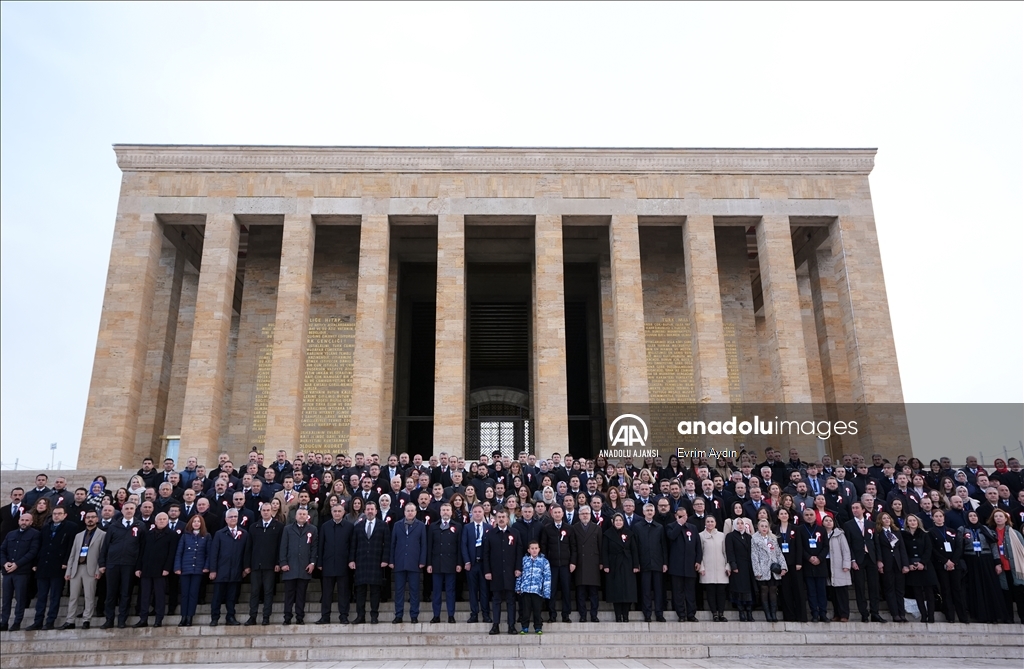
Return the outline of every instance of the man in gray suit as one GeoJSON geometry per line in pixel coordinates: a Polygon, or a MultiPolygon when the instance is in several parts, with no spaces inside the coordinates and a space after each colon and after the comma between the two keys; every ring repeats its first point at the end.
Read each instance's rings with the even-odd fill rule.
{"type": "Polygon", "coordinates": [[[90,511],[85,514],[84,521],[86,529],[76,535],[72,544],[64,579],[70,583],[70,594],[66,619],[60,630],[75,629],[75,621],[78,611],[79,596],[84,593],[83,629],[89,629],[91,619],[94,615],[97,598],[97,588],[100,578],[98,562],[105,538],[105,532],[98,527],[99,519],[97,511],[90,511]]]}
{"type": "Polygon", "coordinates": [[[296,511],[295,522],[287,525],[283,531],[280,549],[279,560],[285,588],[284,599],[284,625],[291,625],[294,608],[296,624],[302,625],[304,621],[307,588],[317,561],[318,541],[317,528],[309,522],[308,511],[302,507],[296,511]]]}

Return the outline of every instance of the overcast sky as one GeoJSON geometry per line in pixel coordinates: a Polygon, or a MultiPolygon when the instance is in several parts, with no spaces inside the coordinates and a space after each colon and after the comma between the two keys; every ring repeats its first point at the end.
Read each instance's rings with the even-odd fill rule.
{"type": "Polygon", "coordinates": [[[2,462],[35,468],[49,464],[51,441],[65,467],[76,460],[91,372],[120,180],[112,143],[671,147],[878,147],[871,187],[905,398],[910,402],[1024,402],[1024,304],[1021,251],[1024,247],[1022,9],[1021,4],[758,4],[382,5],[20,4],[2,5],[0,227],[2,258],[2,462]]]}

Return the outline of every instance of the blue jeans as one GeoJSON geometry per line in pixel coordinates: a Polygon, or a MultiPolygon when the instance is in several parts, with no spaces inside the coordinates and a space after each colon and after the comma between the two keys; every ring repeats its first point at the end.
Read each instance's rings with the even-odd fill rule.
{"type": "Polygon", "coordinates": [[[420,602],[420,571],[404,571],[394,570],[393,575],[395,587],[395,616],[399,618],[403,616],[406,584],[409,586],[410,614],[412,618],[417,618],[419,614],[420,602]]]}
{"type": "Polygon", "coordinates": [[[811,618],[827,617],[826,577],[811,577],[807,576],[805,580],[811,612],[811,618]]]}
{"type": "Polygon", "coordinates": [[[434,617],[440,617],[442,592],[446,595],[447,609],[449,617],[453,617],[455,613],[455,590],[456,574],[452,573],[443,574],[435,572],[432,576],[432,599],[433,613],[434,617]]]}
{"type": "Polygon", "coordinates": [[[34,623],[43,625],[45,613],[45,624],[52,626],[56,620],[64,583],[64,578],[37,578],[37,599],[34,623]],[[50,609],[47,614],[47,604],[50,609]]]}
{"type": "Polygon", "coordinates": [[[197,607],[199,594],[200,584],[204,574],[182,574],[180,577],[181,595],[180,604],[180,616],[190,618],[194,616],[197,607]]]}

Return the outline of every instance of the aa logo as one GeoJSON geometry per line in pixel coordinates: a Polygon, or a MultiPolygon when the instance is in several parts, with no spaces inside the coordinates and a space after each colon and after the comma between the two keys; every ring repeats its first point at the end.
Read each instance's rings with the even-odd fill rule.
{"type": "Polygon", "coordinates": [[[648,427],[642,418],[633,414],[622,414],[612,421],[608,432],[611,448],[618,446],[630,448],[639,447],[645,447],[649,436],[648,427]]]}

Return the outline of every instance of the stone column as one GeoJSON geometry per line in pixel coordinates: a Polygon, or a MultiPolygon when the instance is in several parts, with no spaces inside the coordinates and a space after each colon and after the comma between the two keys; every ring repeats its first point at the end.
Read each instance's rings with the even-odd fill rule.
{"type": "Polygon", "coordinates": [[[116,219],[100,324],[78,461],[78,467],[100,469],[137,466],[134,451],[149,334],[152,319],[154,294],[159,272],[163,227],[154,215],[119,214],[116,219]]]}
{"type": "Polygon", "coordinates": [[[154,293],[152,322],[150,329],[142,396],[135,438],[135,461],[139,462],[146,457],[151,457],[158,461],[162,460],[164,454],[161,450],[167,406],[182,284],[184,274],[185,256],[164,236],[160,265],[160,271],[154,293]]]}
{"type": "Polygon", "coordinates": [[[829,239],[843,332],[845,336],[849,378],[852,400],[859,407],[861,423],[858,438],[861,452],[865,454],[877,452],[891,459],[900,453],[911,455],[909,435],[878,244],[873,215],[869,210],[859,215],[839,217],[830,225],[829,239]]]}
{"type": "Polygon", "coordinates": [[[535,394],[531,401],[531,417],[534,426],[535,452],[539,458],[550,458],[554,452],[565,452],[568,442],[567,380],[565,342],[563,248],[561,215],[537,215],[535,228],[534,292],[533,296],[534,314],[533,369],[535,394]]]}
{"type": "Polygon", "coordinates": [[[195,455],[207,467],[216,466],[225,392],[229,339],[232,317],[240,228],[233,214],[209,214],[206,221],[198,291],[196,303],[188,377],[185,394],[180,451],[181,459],[195,455]]]}
{"type": "Polygon", "coordinates": [[[728,404],[730,400],[728,370],[723,329],[721,292],[718,268],[713,217],[705,215],[687,217],[683,230],[684,266],[688,312],[691,329],[695,390],[698,404],[728,404]]]}
{"type": "Polygon", "coordinates": [[[618,404],[647,404],[649,400],[643,294],[640,258],[638,220],[636,215],[612,215],[610,233],[611,258],[610,262],[615,339],[615,369],[618,404]]]}
{"type": "Polygon", "coordinates": [[[435,332],[435,357],[433,419],[433,435],[434,453],[444,451],[461,458],[465,457],[466,407],[467,400],[466,385],[466,327],[467,323],[466,300],[465,226],[463,215],[443,213],[438,216],[437,266],[435,332]]]}
{"type": "Polygon", "coordinates": [[[386,214],[363,215],[361,222],[354,351],[351,419],[349,443],[351,452],[363,452],[368,456],[373,453],[385,455],[390,447],[390,433],[383,432],[383,375],[386,332],[390,254],[390,235],[389,220],[386,214]]]}
{"type": "MultiPolygon", "coordinates": [[[[757,245],[762,287],[766,337],[771,370],[773,392],[770,400],[778,405],[779,416],[792,420],[810,419],[812,415],[811,397],[800,300],[798,290],[789,221],[787,216],[765,216],[756,226],[757,245]]],[[[781,434],[779,442],[784,453],[790,446],[799,448],[802,456],[816,458],[817,453],[813,439],[781,434]]]]}
{"type": "Polygon", "coordinates": [[[298,452],[301,428],[303,393],[306,365],[306,352],[315,241],[315,225],[310,215],[289,214],[284,219],[280,268],[277,295],[270,383],[267,410],[265,452],[271,454],[282,448],[291,456],[298,452]]]}

